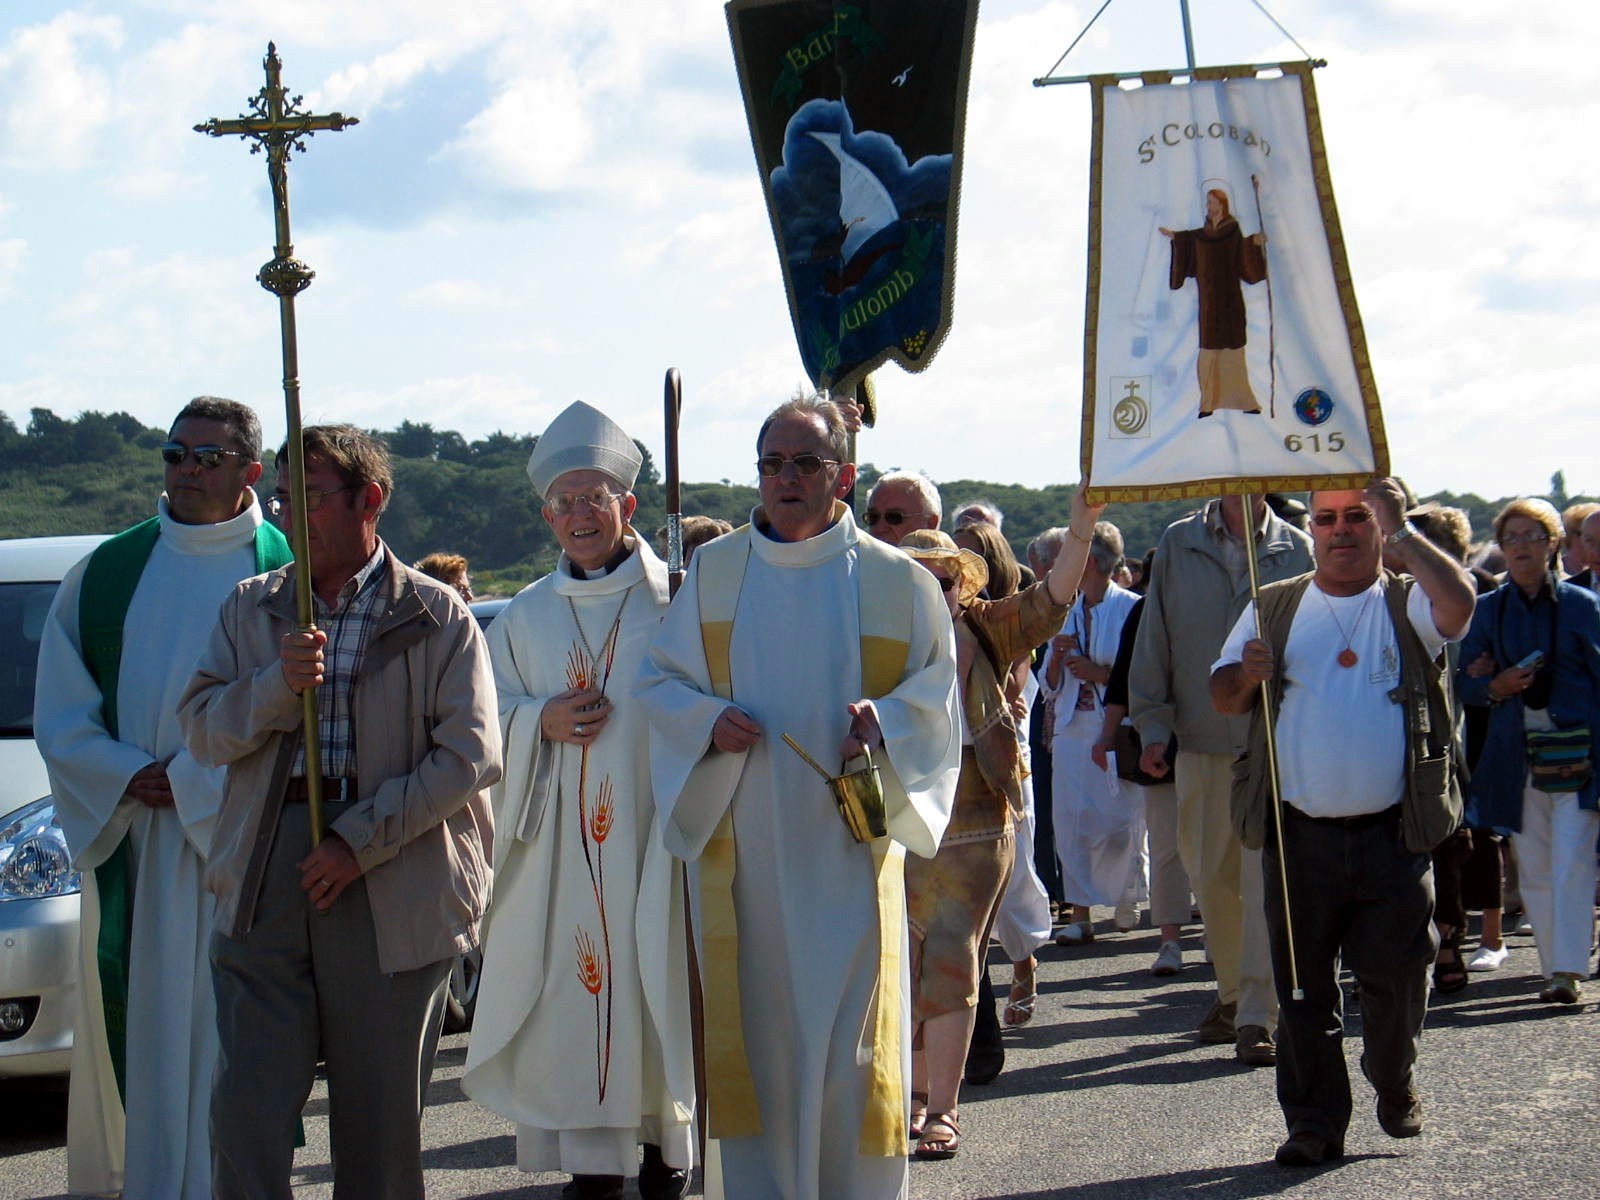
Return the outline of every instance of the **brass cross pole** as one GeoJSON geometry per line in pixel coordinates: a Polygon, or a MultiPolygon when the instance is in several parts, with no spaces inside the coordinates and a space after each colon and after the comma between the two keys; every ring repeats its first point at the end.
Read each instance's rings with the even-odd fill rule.
{"type": "MultiPolygon", "coordinates": [[[[232,119],[213,118],[193,128],[214,137],[236,136],[252,140],[251,154],[266,150],[269,179],[272,189],[276,238],[273,258],[258,271],[257,282],[279,298],[283,376],[289,456],[293,554],[295,558],[298,625],[303,633],[314,629],[313,595],[308,545],[305,476],[300,405],[295,308],[295,296],[309,286],[315,274],[304,262],[294,258],[290,230],[287,166],[291,151],[306,151],[304,139],[319,131],[340,131],[359,122],[338,112],[318,116],[301,111],[302,96],[287,97],[281,81],[281,63],[273,43],[269,43],[263,63],[267,85],[248,101],[252,114],[232,119]]],[[[316,688],[308,688],[302,693],[306,787],[313,846],[322,836],[321,754],[316,688]]]]}

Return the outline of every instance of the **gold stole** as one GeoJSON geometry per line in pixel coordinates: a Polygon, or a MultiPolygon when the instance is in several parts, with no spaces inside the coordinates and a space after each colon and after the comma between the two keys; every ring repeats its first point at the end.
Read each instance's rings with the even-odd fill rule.
{"type": "MultiPolygon", "coordinates": [[[[699,873],[709,1135],[719,1139],[760,1135],[761,1117],[744,1045],[738,974],[738,935],[732,888],[737,865],[731,803],[699,860],[699,873]]],[[[862,1155],[903,1158],[907,1152],[902,1030],[902,944],[905,936],[904,847],[887,836],[871,842],[880,947],[877,985],[868,1018],[872,1033],[872,1075],[857,1148],[862,1155]]],[[[904,556],[863,538],[858,555],[858,603],[863,694],[871,700],[887,694],[902,680],[908,659],[914,595],[904,556]]],[[[754,532],[747,527],[696,550],[702,644],[714,694],[733,702],[730,651],[735,615],[754,532]]]]}

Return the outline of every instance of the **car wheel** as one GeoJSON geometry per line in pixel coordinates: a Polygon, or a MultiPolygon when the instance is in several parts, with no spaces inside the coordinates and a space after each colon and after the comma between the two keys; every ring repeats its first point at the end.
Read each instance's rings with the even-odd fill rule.
{"type": "Polygon", "coordinates": [[[476,948],[457,958],[451,969],[443,1030],[447,1034],[466,1032],[471,1029],[478,992],[482,959],[481,949],[476,948]]]}

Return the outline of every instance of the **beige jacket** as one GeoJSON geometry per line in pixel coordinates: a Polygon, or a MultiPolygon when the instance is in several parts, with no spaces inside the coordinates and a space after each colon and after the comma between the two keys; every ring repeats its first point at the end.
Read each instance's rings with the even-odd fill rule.
{"type": "MultiPolygon", "coordinates": [[[[352,696],[360,797],[331,827],[353,849],[365,875],[376,934],[379,965],[384,972],[409,970],[462,953],[477,945],[479,924],[489,900],[493,825],[487,790],[501,775],[501,743],[495,688],[487,649],[475,621],[452,590],[400,563],[386,547],[388,604],[365,650],[352,696]]],[[[225,602],[208,646],[180,703],[179,718],[190,752],[202,762],[230,767],[205,883],[217,897],[217,929],[238,938],[251,928],[265,866],[278,823],[294,751],[300,739],[302,701],[285,682],[279,662],[279,643],[297,624],[292,566],[241,582],[225,602]]]]}

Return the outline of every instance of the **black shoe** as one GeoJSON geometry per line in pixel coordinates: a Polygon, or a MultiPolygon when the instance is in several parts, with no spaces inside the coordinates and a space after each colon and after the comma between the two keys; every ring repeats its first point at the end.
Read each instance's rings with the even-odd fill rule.
{"type": "Polygon", "coordinates": [[[1005,1059],[1004,1047],[991,1048],[974,1046],[969,1052],[966,1060],[963,1078],[967,1084],[975,1086],[985,1085],[994,1081],[1003,1070],[1005,1059]]]}
{"type": "Polygon", "coordinates": [[[1287,1167],[1304,1167],[1321,1165],[1341,1160],[1344,1152],[1342,1143],[1331,1140],[1318,1133],[1303,1130],[1292,1134],[1277,1148],[1274,1158],[1277,1165],[1287,1167]]]}
{"type": "Polygon", "coordinates": [[[563,1188],[562,1195],[565,1200],[625,1200],[624,1183],[624,1176],[596,1175],[574,1175],[573,1179],[563,1188]]]}
{"type": "Polygon", "coordinates": [[[1393,1138],[1406,1138],[1418,1136],[1424,1129],[1422,1103],[1414,1093],[1406,1093],[1392,1100],[1379,1095],[1376,1107],[1378,1122],[1386,1134],[1393,1138]]]}
{"type": "Polygon", "coordinates": [[[986,965],[981,975],[973,1032],[965,1062],[964,1079],[967,1084],[977,1086],[991,1083],[1003,1070],[1005,1055],[1001,1028],[996,1011],[996,1003],[986,965]]]}
{"type": "Polygon", "coordinates": [[[687,1195],[690,1185],[690,1171],[669,1166],[664,1162],[659,1146],[645,1142],[642,1163],[638,1179],[639,1193],[643,1200],[682,1200],[687,1195]]]}

